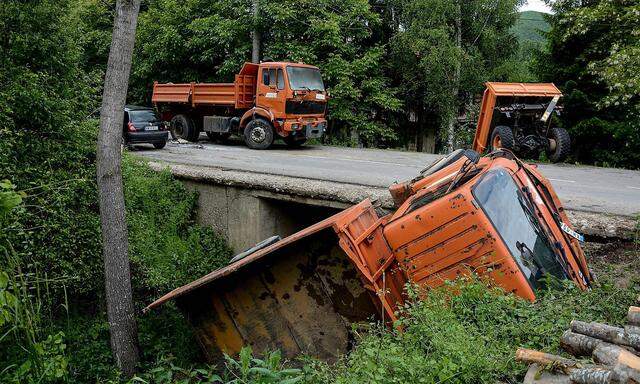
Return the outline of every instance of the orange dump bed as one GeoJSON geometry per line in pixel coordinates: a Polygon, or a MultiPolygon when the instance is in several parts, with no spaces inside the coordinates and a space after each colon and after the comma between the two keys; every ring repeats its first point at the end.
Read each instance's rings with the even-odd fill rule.
{"type": "Polygon", "coordinates": [[[547,96],[552,97],[556,95],[561,95],[560,90],[552,83],[512,83],[490,82],[486,82],[486,88],[497,96],[537,96],[542,97],[547,96]]]}
{"type": "Polygon", "coordinates": [[[245,75],[236,75],[235,83],[168,83],[164,84],[158,83],[154,83],[152,101],[154,104],[165,103],[176,103],[189,104],[193,107],[200,106],[232,106],[236,108],[249,108],[253,103],[255,92],[255,76],[245,75]]]}

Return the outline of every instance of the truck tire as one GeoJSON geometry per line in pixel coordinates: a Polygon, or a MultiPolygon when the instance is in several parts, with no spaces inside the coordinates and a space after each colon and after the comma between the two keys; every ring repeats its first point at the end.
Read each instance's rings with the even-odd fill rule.
{"type": "Polygon", "coordinates": [[[274,129],[270,122],[261,118],[255,118],[247,124],[244,130],[244,140],[247,146],[252,149],[266,149],[270,147],[274,140],[274,129]]]}
{"type": "Polygon", "coordinates": [[[549,159],[554,163],[562,161],[566,159],[570,152],[571,145],[569,133],[563,128],[555,127],[550,129],[549,134],[549,146],[546,152],[549,159]]]}
{"type": "Polygon", "coordinates": [[[501,148],[513,151],[515,147],[515,142],[513,132],[511,128],[507,126],[496,126],[493,130],[491,136],[491,151],[493,151],[501,148]]]}
{"type": "Polygon", "coordinates": [[[306,139],[306,138],[299,139],[295,139],[295,138],[291,136],[287,136],[283,138],[283,140],[287,145],[290,148],[299,148],[305,144],[307,140],[306,139]]]}
{"type": "Polygon", "coordinates": [[[181,138],[193,142],[197,142],[199,137],[199,131],[196,126],[192,118],[187,115],[183,114],[178,114],[172,118],[171,123],[171,132],[174,139],[178,139],[181,138]]]}

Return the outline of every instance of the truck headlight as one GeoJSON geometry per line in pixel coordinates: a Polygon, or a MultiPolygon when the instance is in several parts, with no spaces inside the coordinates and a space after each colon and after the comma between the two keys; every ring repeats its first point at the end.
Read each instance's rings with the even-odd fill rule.
{"type": "Polygon", "coordinates": [[[300,128],[300,124],[296,123],[294,123],[291,125],[291,129],[294,130],[298,130],[300,128]]]}

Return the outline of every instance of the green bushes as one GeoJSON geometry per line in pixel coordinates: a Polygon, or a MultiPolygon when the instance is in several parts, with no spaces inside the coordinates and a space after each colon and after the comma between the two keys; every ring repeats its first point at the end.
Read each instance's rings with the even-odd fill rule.
{"type": "Polygon", "coordinates": [[[553,352],[558,351],[560,336],[573,318],[621,324],[628,306],[632,304],[640,289],[638,277],[627,289],[621,289],[606,281],[588,292],[582,292],[569,283],[550,289],[534,304],[488,287],[476,280],[456,283],[454,289],[460,293],[453,297],[445,290],[431,291],[425,301],[414,301],[405,308],[405,315],[399,323],[403,329],[403,333],[376,328],[360,339],[354,351],[335,366],[315,363],[310,370],[307,366],[305,381],[312,383],[440,383],[476,383],[519,382],[526,367],[513,360],[515,349],[522,346],[553,352]]]}
{"type": "Polygon", "coordinates": [[[224,241],[209,228],[202,227],[195,224],[195,211],[197,200],[195,193],[187,191],[183,184],[175,180],[168,170],[160,172],[153,171],[142,161],[126,155],[123,165],[123,174],[127,212],[127,222],[129,230],[131,262],[139,277],[143,277],[144,288],[151,288],[155,292],[162,292],[187,283],[225,264],[231,256],[231,251],[224,241]]]}

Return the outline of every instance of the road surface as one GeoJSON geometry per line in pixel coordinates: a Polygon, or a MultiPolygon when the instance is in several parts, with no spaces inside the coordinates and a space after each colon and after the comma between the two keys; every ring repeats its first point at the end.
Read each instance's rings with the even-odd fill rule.
{"type": "MultiPolygon", "coordinates": [[[[288,149],[283,145],[275,145],[272,149],[260,151],[248,149],[242,143],[223,145],[202,141],[198,143],[181,144],[169,142],[163,151],[139,147],[134,151],[150,160],[171,163],[284,176],[290,176],[307,179],[386,188],[395,181],[402,181],[413,178],[417,173],[443,155],[375,149],[359,149],[311,145],[295,150],[288,149]]],[[[640,171],[559,164],[540,164],[539,169],[552,183],[565,207],[572,210],[628,216],[640,215],[640,171]]]]}

